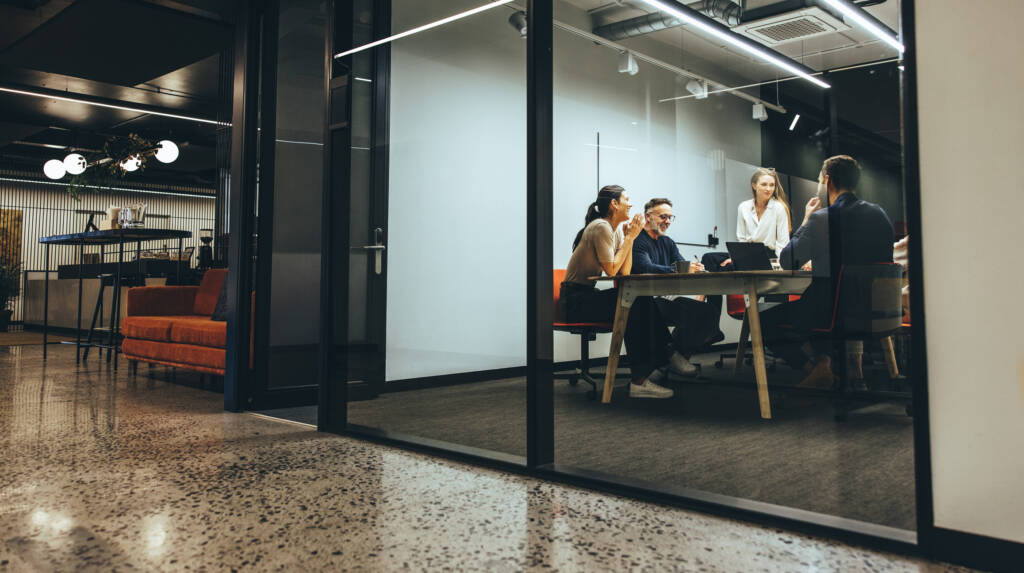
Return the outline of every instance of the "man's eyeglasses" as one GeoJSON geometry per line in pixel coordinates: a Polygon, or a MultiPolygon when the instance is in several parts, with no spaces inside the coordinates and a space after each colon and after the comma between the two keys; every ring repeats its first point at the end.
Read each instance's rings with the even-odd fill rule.
{"type": "Polygon", "coordinates": [[[676,215],[666,214],[656,216],[663,222],[672,222],[676,219],[676,215]]]}

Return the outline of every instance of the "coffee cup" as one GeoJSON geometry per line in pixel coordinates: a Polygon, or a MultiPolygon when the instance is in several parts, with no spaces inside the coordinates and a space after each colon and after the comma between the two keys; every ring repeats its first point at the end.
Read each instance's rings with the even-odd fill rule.
{"type": "Polygon", "coordinates": [[[690,265],[691,265],[690,261],[684,260],[679,260],[674,262],[675,271],[678,273],[689,273],[691,269],[690,265]]]}

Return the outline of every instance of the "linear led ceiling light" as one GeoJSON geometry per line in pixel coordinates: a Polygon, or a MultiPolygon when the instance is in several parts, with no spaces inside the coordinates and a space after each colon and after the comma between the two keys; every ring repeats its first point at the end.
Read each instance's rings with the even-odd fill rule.
{"type": "Polygon", "coordinates": [[[796,114],[790,126],[789,127],[789,131],[793,131],[798,122],[800,118],[800,114],[796,114]]]}
{"type": "Polygon", "coordinates": [[[134,112],[203,123],[228,126],[231,124],[214,120],[163,112],[137,107],[108,104],[89,100],[63,96],[51,93],[37,92],[26,90],[9,88],[0,86],[0,92],[4,92],[21,95],[88,105],[105,108],[134,112]]]}
{"type": "Polygon", "coordinates": [[[339,58],[384,44],[461,19],[511,2],[514,0],[498,0],[493,2],[420,26],[395,35],[360,46],[347,51],[336,54],[333,58],[339,58]]]}
{"type": "Polygon", "coordinates": [[[830,88],[830,85],[771,52],[737,35],[714,22],[707,19],[698,13],[672,0],[641,0],[645,3],[686,23],[690,24],[706,33],[792,74],[823,88],[830,88]]]}
{"type": "Polygon", "coordinates": [[[863,28],[871,33],[884,42],[897,50],[901,55],[905,50],[905,46],[895,37],[877,23],[865,12],[861,8],[853,6],[844,0],[821,0],[821,2],[841,13],[845,18],[853,21],[863,28]]]}

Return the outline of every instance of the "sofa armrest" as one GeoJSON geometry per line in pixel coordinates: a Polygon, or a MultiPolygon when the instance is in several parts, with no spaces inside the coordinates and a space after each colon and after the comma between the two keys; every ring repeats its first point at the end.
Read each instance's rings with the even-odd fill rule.
{"type": "Polygon", "coordinates": [[[196,294],[200,288],[196,286],[151,286],[149,287],[134,287],[129,289],[127,295],[127,316],[157,316],[192,315],[196,294]]]}

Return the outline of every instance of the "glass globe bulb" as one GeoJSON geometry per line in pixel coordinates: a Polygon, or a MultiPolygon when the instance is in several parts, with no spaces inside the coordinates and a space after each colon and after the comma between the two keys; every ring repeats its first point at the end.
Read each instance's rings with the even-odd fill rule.
{"type": "Polygon", "coordinates": [[[167,140],[163,140],[158,143],[158,148],[155,154],[155,158],[162,163],[170,163],[176,160],[179,155],[179,148],[173,141],[167,140]]]}
{"type": "Polygon", "coordinates": [[[132,156],[120,162],[120,167],[127,172],[134,172],[139,168],[141,164],[141,160],[136,156],[132,156]]]}
{"type": "Polygon", "coordinates": [[[55,180],[61,179],[66,173],[66,169],[62,161],[57,159],[52,159],[44,163],[43,170],[45,175],[49,178],[55,180]]]}
{"type": "Polygon", "coordinates": [[[65,170],[72,175],[78,175],[84,172],[88,166],[86,159],[81,154],[71,153],[64,158],[63,163],[65,170]]]}

